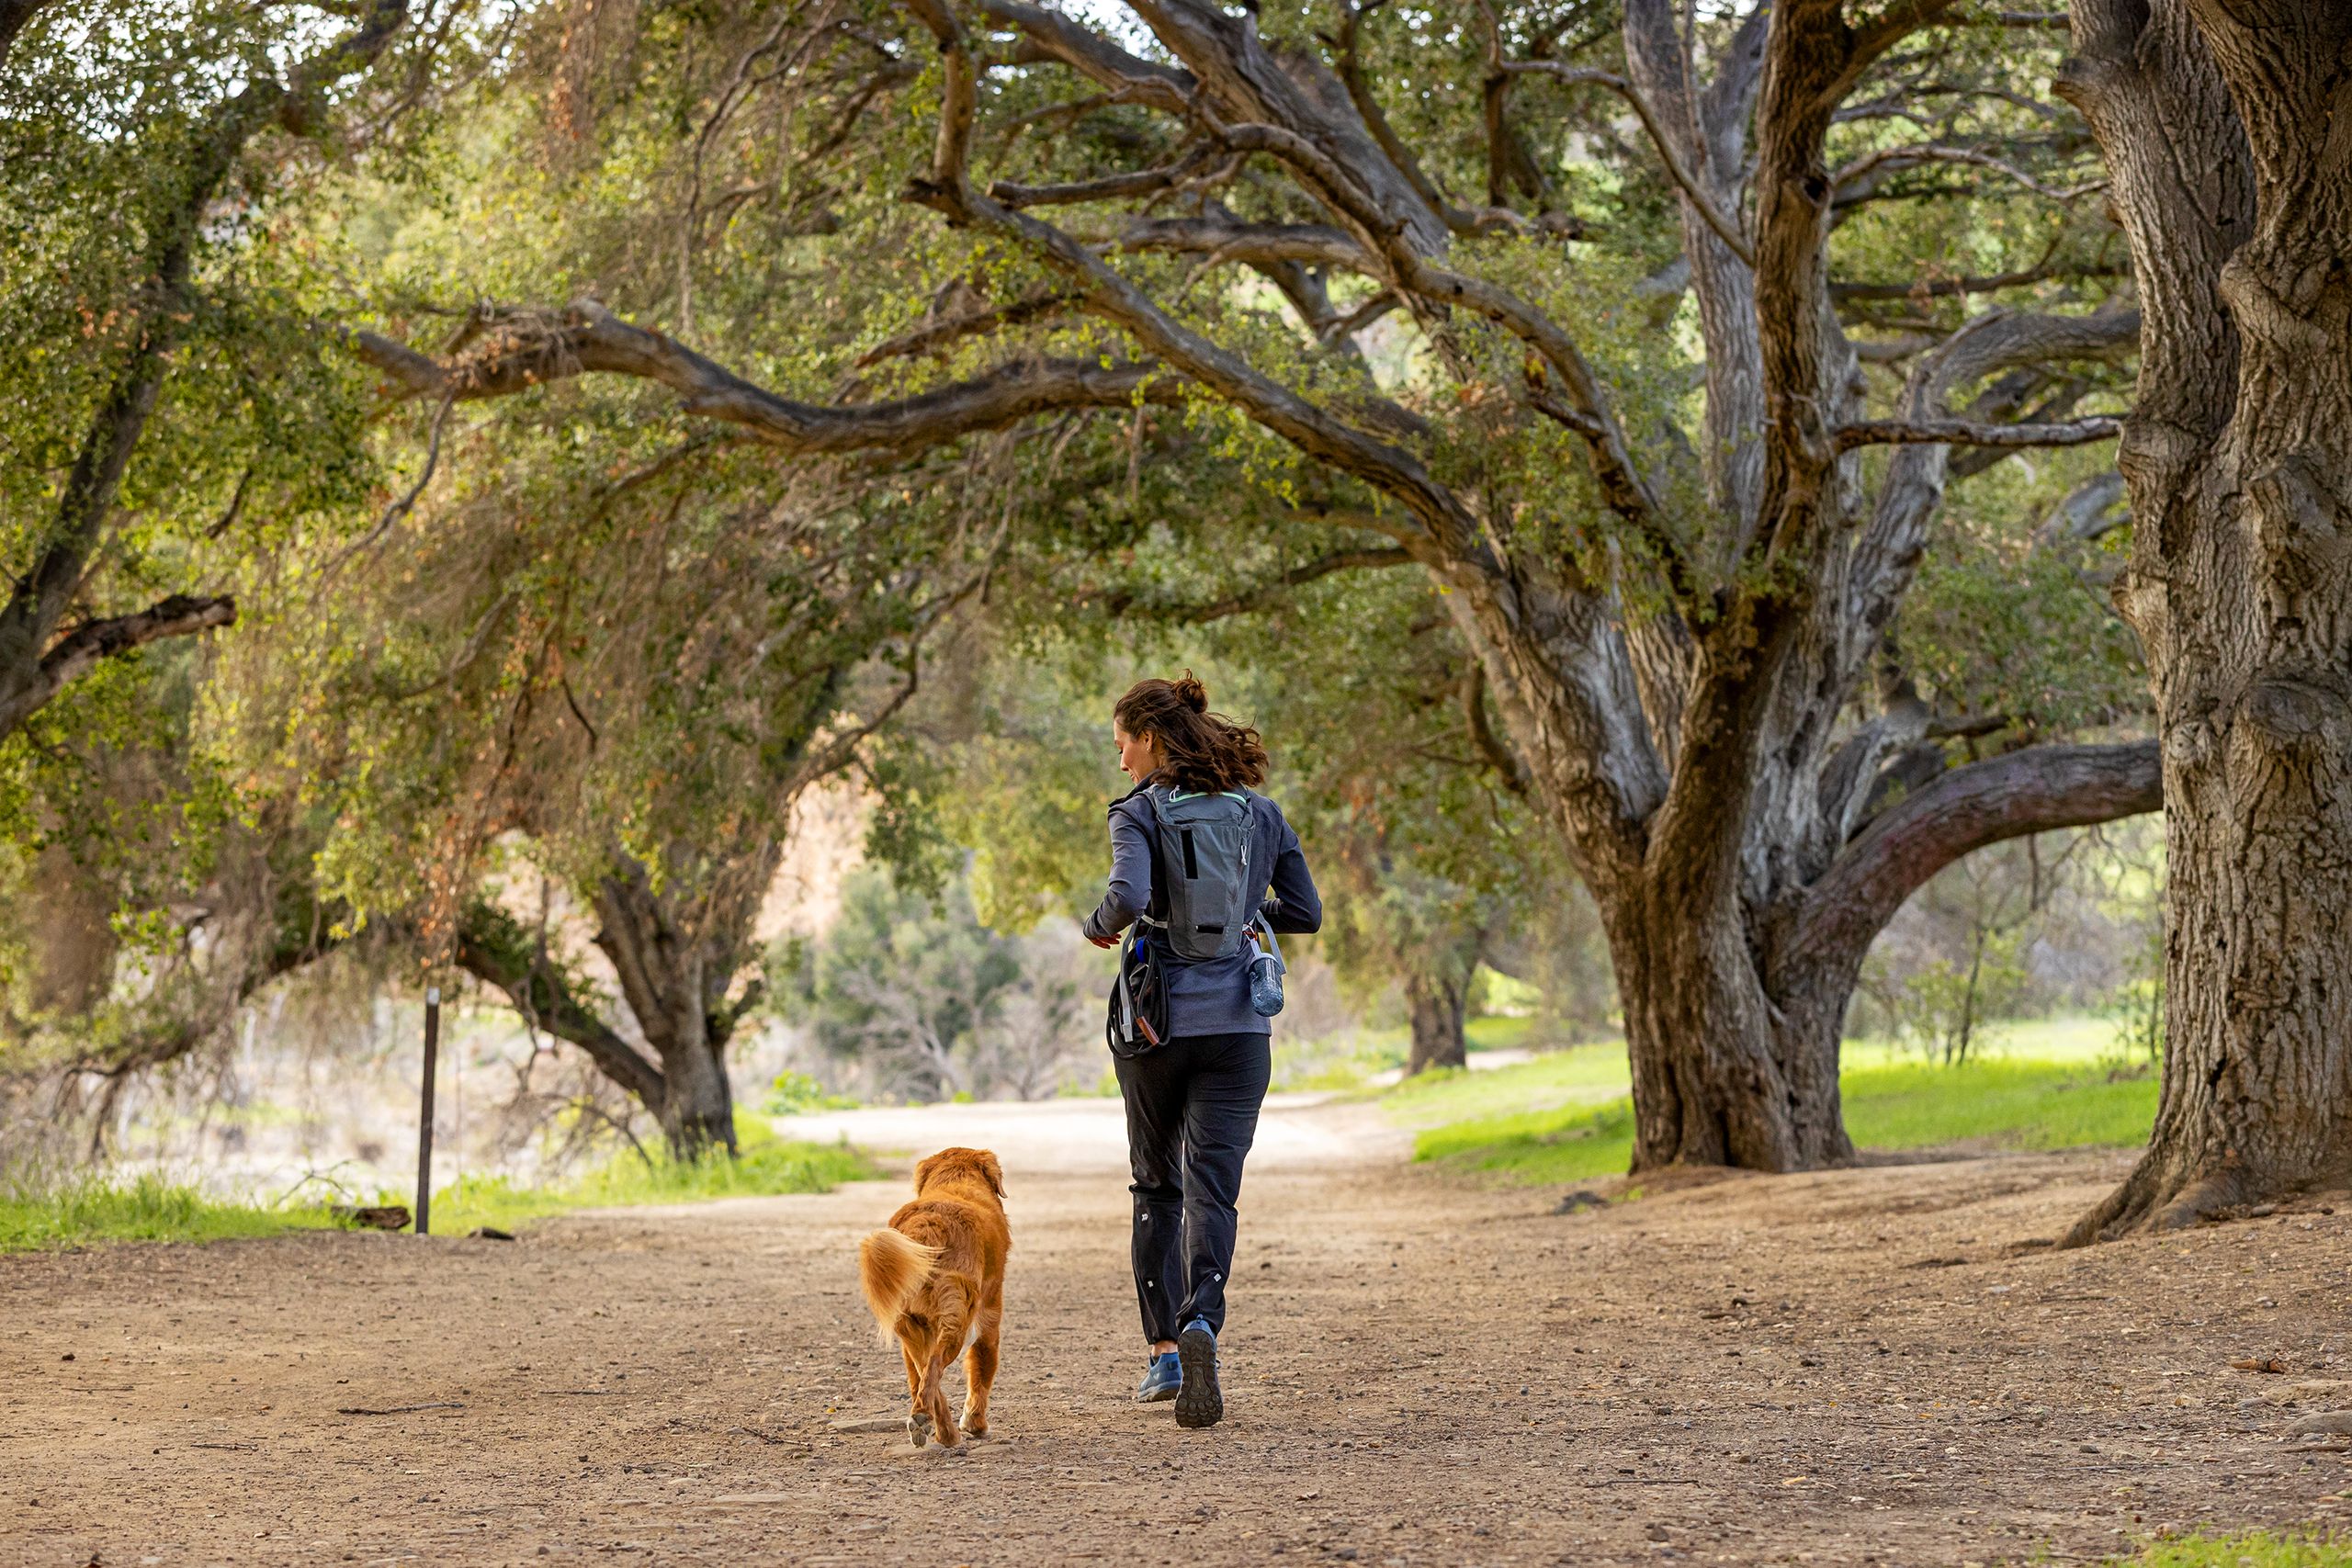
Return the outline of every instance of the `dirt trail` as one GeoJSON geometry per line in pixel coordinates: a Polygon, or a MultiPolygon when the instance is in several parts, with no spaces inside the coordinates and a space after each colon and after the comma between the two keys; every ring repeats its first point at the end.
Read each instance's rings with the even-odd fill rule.
{"type": "Polygon", "coordinates": [[[853,1292],[851,1242],[899,1201],[897,1181],[814,1196],[569,1217],[512,1243],[345,1234],[0,1258],[0,1562],[45,1564],[650,1562],[671,1563],[1803,1562],[1918,1564],[2094,1559],[2164,1525],[2335,1519],[2347,1458],[2281,1446],[2294,1416],[2352,1404],[2352,1213],[2301,1210],[2165,1241],[2004,1257],[2007,1243],[2052,1234],[2123,1168],[2118,1155],[1989,1158],[1718,1183],[1566,1216],[1550,1213],[1556,1192],[1485,1190],[1409,1167],[1364,1108],[1286,1106],[1270,1114],[1267,1157],[1247,1184],[1222,1427],[1195,1435],[1126,1400],[1140,1356],[1124,1261],[1126,1205],[1099,1113],[955,1108],[902,1125],[1000,1147],[1009,1168],[1015,1240],[995,1439],[944,1460],[830,1423],[899,1410],[903,1385],[853,1292]],[[2238,1356],[2278,1357],[2286,1376],[2229,1371],[2238,1356]]]}

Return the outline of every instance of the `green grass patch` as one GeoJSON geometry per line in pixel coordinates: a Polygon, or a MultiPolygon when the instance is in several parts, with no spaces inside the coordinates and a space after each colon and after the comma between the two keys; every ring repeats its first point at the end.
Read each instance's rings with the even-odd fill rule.
{"type": "Polygon", "coordinates": [[[53,1185],[27,1181],[0,1189],[0,1253],[61,1247],[105,1240],[208,1241],[278,1234],[287,1230],[334,1228],[339,1224],[323,1205],[272,1206],[218,1200],[191,1186],[149,1173],[123,1182],[93,1176],[53,1185]]]}
{"type": "MultiPolygon", "coordinates": [[[[2109,1016],[2068,1014],[2039,1019],[1992,1021],[1981,1026],[1971,1050],[1971,1061],[2009,1059],[2089,1064],[2115,1055],[2117,1024],[2109,1016]]],[[[1849,1038],[1843,1043],[1840,1058],[1846,1067],[1922,1061],[1922,1055],[1915,1046],[1880,1038],[1849,1038]]]]}
{"type": "Polygon", "coordinates": [[[1578,1180],[1623,1172],[1629,1164],[1634,1123],[1630,1099],[1620,1098],[1601,1105],[1489,1116],[1429,1128],[1416,1135],[1417,1159],[1445,1160],[1518,1181],[1539,1183],[1578,1180]]]}
{"type": "Polygon", "coordinates": [[[1538,1043],[1535,1034],[1537,1020],[1532,1016],[1487,1015],[1469,1020],[1464,1026],[1465,1048],[1470,1052],[1530,1048],[1538,1043]]]}
{"type": "Polygon", "coordinates": [[[1593,1106],[1624,1095],[1630,1079],[1623,1043],[1609,1042],[1544,1054],[1531,1061],[1489,1070],[1443,1069],[1426,1073],[1398,1084],[1383,1098],[1384,1108],[1408,1125],[1430,1127],[1473,1119],[1555,1110],[1577,1105],[1593,1106]]]}
{"type": "Polygon", "coordinates": [[[2216,1536],[2200,1533],[2169,1540],[2153,1542],[2132,1555],[2107,1559],[2110,1568],[2340,1568],[2352,1563],[2352,1543],[2331,1532],[2255,1530],[2242,1534],[2216,1536]]]}
{"type": "MultiPolygon", "coordinates": [[[[841,1182],[883,1174],[864,1152],[847,1145],[786,1142],[756,1117],[738,1120],[739,1157],[680,1164],[653,1149],[650,1162],[627,1152],[570,1180],[544,1187],[520,1188],[505,1178],[466,1177],[435,1190],[431,1223],[435,1235],[459,1235],[483,1224],[506,1230],[547,1215],[574,1209],[669,1203],[725,1197],[826,1191],[841,1182]]],[[[291,1230],[340,1228],[342,1223],[321,1202],[266,1204],[214,1198],[190,1185],[147,1174],[124,1182],[94,1176],[52,1185],[23,1180],[0,1188],[0,1252],[65,1247],[107,1240],[208,1241],[274,1235],[291,1230]]],[[[406,1205],[411,1193],[387,1190],[377,1201],[406,1205]]]]}
{"type": "Polygon", "coordinates": [[[2103,1071],[2079,1064],[1993,1059],[1950,1068],[1917,1063],[1856,1070],[1842,1077],[1849,1133],[1860,1146],[1898,1149],[1983,1139],[2006,1148],[2041,1150],[2076,1146],[2145,1143],[2155,1112],[2159,1087],[2154,1076],[2110,1081],[2103,1071]]]}
{"type": "MultiPolygon", "coordinates": [[[[465,1177],[435,1192],[430,1224],[436,1234],[458,1235],[483,1225],[512,1231],[529,1221],[570,1210],[673,1203],[728,1197],[823,1192],[843,1181],[873,1178],[883,1173],[865,1153],[846,1144],[830,1145],[785,1141],[760,1119],[738,1116],[739,1156],[731,1160],[720,1156],[689,1163],[675,1162],[659,1148],[649,1149],[650,1159],[628,1151],[570,1180],[540,1187],[521,1187],[502,1177],[465,1177]]],[[[385,1201],[402,1201],[401,1195],[388,1194],[385,1201]]]]}
{"type": "MultiPolygon", "coordinates": [[[[1842,1078],[1846,1122],[1858,1146],[1901,1149],[1976,1141],[2005,1148],[2041,1150],[2090,1145],[2126,1145],[2144,1141],[2155,1111],[2158,1087],[2153,1077],[2114,1081],[2090,1065],[1996,1057],[1950,1068],[1911,1061],[1853,1067],[1842,1078]]],[[[1622,1071],[1622,1047],[1589,1047],[1495,1072],[1451,1074],[1403,1085],[1388,1099],[1399,1118],[1418,1126],[1417,1158],[1448,1161],[1525,1182],[1571,1181],[1623,1172],[1629,1162],[1633,1129],[1630,1100],[1620,1095],[1594,1103],[1610,1083],[1602,1075],[1610,1052],[1622,1071]]]]}

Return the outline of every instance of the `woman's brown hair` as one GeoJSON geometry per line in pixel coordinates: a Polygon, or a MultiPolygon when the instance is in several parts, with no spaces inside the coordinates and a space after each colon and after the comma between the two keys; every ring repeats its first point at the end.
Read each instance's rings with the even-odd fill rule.
{"type": "Polygon", "coordinates": [[[1188,671],[1177,681],[1151,678],[1137,682],[1114,704],[1114,721],[1127,737],[1151,734],[1166,761],[1156,781],[1191,791],[1219,792],[1262,784],[1269,767],[1268,757],[1256,729],[1207,711],[1206,687],[1188,671]]]}

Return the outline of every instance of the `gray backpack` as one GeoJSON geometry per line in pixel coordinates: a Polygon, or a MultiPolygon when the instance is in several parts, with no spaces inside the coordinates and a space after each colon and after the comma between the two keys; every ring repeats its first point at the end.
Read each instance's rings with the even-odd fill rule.
{"type": "Polygon", "coordinates": [[[1227,956],[1238,950],[1268,881],[1269,870],[1251,867],[1252,808],[1248,792],[1194,793],[1153,786],[1149,792],[1158,826],[1159,866],[1166,895],[1166,932],[1170,951],[1181,961],[1193,962],[1227,956]]]}

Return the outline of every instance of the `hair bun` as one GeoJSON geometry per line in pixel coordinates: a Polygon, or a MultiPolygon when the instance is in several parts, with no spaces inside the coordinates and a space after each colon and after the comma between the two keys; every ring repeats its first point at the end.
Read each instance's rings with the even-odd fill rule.
{"type": "Polygon", "coordinates": [[[1198,714],[1206,714],[1208,701],[1205,686],[1188,670],[1183,675],[1171,682],[1178,697],[1188,709],[1198,714]]]}

